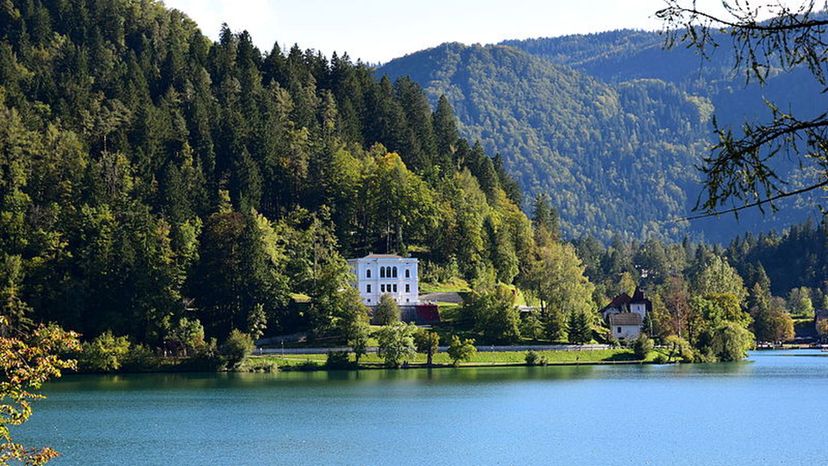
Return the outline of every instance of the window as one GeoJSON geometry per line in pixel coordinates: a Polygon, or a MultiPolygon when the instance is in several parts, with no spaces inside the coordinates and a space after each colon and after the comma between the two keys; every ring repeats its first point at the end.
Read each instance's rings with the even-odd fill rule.
{"type": "Polygon", "coordinates": [[[410,278],[410,269],[405,269],[405,278],[410,278]]]}
{"type": "Polygon", "coordinates": [[[367,269],[366,272],[366,278],[371,278],[371,269],[367,269]]]}
{"type": "Polygon", "coordinates": [[[366,291],[367,293],[371,293],[371,284],[367,284],[366,287],[366,291]]]}
{"type": "Polygon", "coordinates": [[[405,284],[405,291],[406,293],[410,293],[410,286],[409,284],[405,284]]]}
{"type": "Polygon", "coordinates": [[[395,265],[392,270],[392,276],[393,278],[397,278],[398,274],[397,268],[395,265]]]}
{"type": "Polygon", "coordinates": [[[396,294],[397,290],[397,284],[393,284],[393,292],[395,292],[396,294]]]}
{"type": "Polygon", "coordinates": [[[384,267],[380,267],[380,278],[385,278],[385,269],[384,267]]]}
{"type": "Polygon", "coordinates": [[[369,299],[368,297],[367,302],[370,303],[371,301],[370,297],[369,299]]]}
{"type": "Polygon", "coordinates": [[[617,327],[617,332],[619,335],[622,331],[622,328],[621,327],[617,327]]]}
{"type": "Polygon", "coordinates": [[[385,291],[385,284],[381,284],[381,292],[384,293],[385,291]]]}
{"type": "Polygon", "coordinates": [[[406,298],[406,302],[409,302],[410,301],[409,298],[406,298]]]}

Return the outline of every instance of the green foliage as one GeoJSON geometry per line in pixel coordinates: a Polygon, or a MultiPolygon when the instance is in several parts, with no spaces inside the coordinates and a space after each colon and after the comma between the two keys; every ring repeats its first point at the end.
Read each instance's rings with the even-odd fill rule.
{"type": "Polygon", "coordinates": [[[389,294],[383,294],[380,299],[379,303],[375,309],[374,314],[374,318],[379,325],[391,325],[400,321],[400,309],[394,297],[389,294]]]}
{"type": "Polygon", "coordinates": [[[106,331],[91,341],[83,344],[78,363],[80,368],[91,371],[100,372],[110,372],[119,370],[132,349],[131,345],[127,337],[123,336],[116,337],[111,331],[106,331]]]}
{"type": "Polygon", "coordinates": [[[760,302],[751,310],[754,319],[753,328],[757,340],[772,343],[789,341],[794,338],[794,323],[792,318],[785,307],[785,302],[782,298],[776,297],[770,297],[768,300],[760,302]]]}
{"type": "Polygon", "coordinates": [[[710,331],[708,338],[708,343],[702,347],[702,351],[712,355],[719,361],[737,361],[743,359],[747,356],[747,351],[753,348],[754,344],[754,335],[747,329],[733,322],[727,322],[710,331]]]}
{"type": "Polygon", "coordinates": [[[24,332],[16,331],[14,336],[8,335],[12,323],[6,316],[0,315],[0,377],[0,446],[0,464],[16,464],[41,465],[58,456],[58,453],[50,448],[33,448],[24,446],[14,441],[11,428],[25,423],[32,414],[32,401],[45,397],[38,392],[47,380],[60,377],[63,370],[76,368],[76,361],[65,359],[58,355],[76,351],[80,348],[76,333],[65,331],[54,325],[45,326],[41,325],[29,331],[24,332]]]}
{"type": "Polygon", "coordinates": [[[725,259],[718,256],[713,256],[710,261],[700,272],[695,278],[694,283],[695,289],[699,295],[722,294],[732,294],[741,304],[747,296],[747,291],[744,285],[743,280],[736,270],[725,259]]]}
{"type": "Polygon", "coordinates": [[[347,335],[348,339],[348,343],[351,347],[355,355],[356,364],[359,364],[361,357],[365,355],[367,352],[368,341],[370,337],[370,327],[365,319],[359,319],[351,325],[350,330],[347,335]]]}
{"type": "Polygon", "coordinates": [[[116,0],[91,7],[84,2],[45,3],[34,8],[12,1],[0,19],[0,167],[0,284],[8,316],[30,309],[33,321],[54,321],[92,336],[108,330],[158,349],[175,339],[175,353],[191,355],[178,336],[167,338],[183,318],[200,321],[206,338],[224,338],[235,328],[260,336],[305,332],[313,338],[345,338],[366,312],[350,285],[352,277],[345,259],[372,251],[395,252],[420,251],[424,263],[472,278],[482,271],[511,283],[531,246],[532,228],[519,207],[520,197],[501,163],[460,137],[453,111],[446,98],[432,108],[423,89],[411,80],[375,80],[370,66],[293,47],[287,54],[278,46],[263,54],[248,35],[223,28],[217,43],[202,35],[193,21],[157,2],[132,3],[116,0]],[[290,302],[292,293],[310,297],[307,303],[290,302]]]}
{"type": "Polygon", "coordinates": [[[389,367],[399,367],[404,362],[414,357],[416,353],[416,349],[414,338],[417,328],[413,324],[409,324],[397,322],[397,323],[383,327],[377,334],[378,344],[378,355],[383,358],[385,364],[389,367]]]}
{"type": "Polygon", "coordinates": [[[325,367],[329,369],[348,369],[353,367],[355,365],[349,360],[349,351],[328,351],[326,356],[325,367]]]}
{"type": "Polygon", "coordinates": [[[475,329],[482,334],[485,341],[496,343],[512,343],[520,340],[520,315],[515,303],[515,291],[505,285],[499,284],[493,288],[480,292],[475,292],[470,295],[464,304],[464,312],[472,316],[475,329]]]}
{"type": "Polygon", "coordinates": [[[250,312],[247,319],[247,330],[253,340],[256,341],[262,337],[267,327],[267,316],[265,312],[264,307],[261,303],[257,303],[250,312]]]}
{"type": "Polygon", "coordinates": [[[811,294],[809,289],[805,287],[792,288],[787,297],[787,305],[792,315],[802,318],[813,318],[814,314],[814,307],[811,298],[811,294]]]}
{"type": "Polygon", "coordinates": [[[642,332],[637,339],[633,343],[632,348],[637,359],[643,360],[647,358],[648,354],[654,349],[654,341],[642,332]]]}
{"type": "Polygon", "coordinates": [[[219,349],[220,355],[225,359],[227,367],[234,368],[239,367],[252,352],[256,348],[250,335],[242,332],[237,329],[233,329],[219,349]]]}
{"type": "Polygon", "coordinates": [[[586,312],[580,311],[574,311],[569,314],[567,320],[567,332],[569,342],[573,344],[580,344],[589,343],[592,339],[592,333],[589,316],[586,312]]]}
{"type": "Polygon", "coordinates": [[[568,326],[567,315],[563,311],[551,309],[546,311],[544,322],[546,335],[549,340],[559,342],[568,340],[568,326]]]}
{"type": "Polygon", "coordinates": [[[176,354],[186,357],[200,352],[206,349],[204,329],[199,320],[195,319],[191,320],[185,317],[180,319],[176,325],[168,331],[166,338],[166,342],[176,354]]]}
{"type": "Polygon", "coordinates": [[[467,361],[473,357],[477,352],[473,339],[463,339],[461,340],[459,336],[453,334],[447,353],[455,366],[461,361],[467,361]]]}
{"type": "Polygon", "coordinates": [[[415,344],[418,352],[423,353],[427,355],[427,363],[430,367],[433,362],[433,356],[438,353],[439,337],[436,332],[420,329],[415,335],[415,344]]]}
{"type": "Polygon", "coordinates": [[[536,341],[540,339],[544,336],[544,325],[540,318],[537,316],[537,312],[529,312],[522,320],[520,324],[520,334],[524,337],[536,341]]]}
{"type": "Polygon", "coordinates": [[[692,346],[684,339],[675,335],[671,335],[664,338],[664,345],[668,354],[668,362],[676,361],[688,363],[695,361],[695,352],[692,346]]]}
{"type": "Polygon", "coordinates": [[[542,356],[533,350],[526,351],[526,354],[524,360],[526,364],[530,366],[541,365],[547,365],[547,360],[545,356],[542,356]]]}
{"type": "MultiPolygon", "coordinates": [[[[537,257],[530,265],[524,280],[526,287],[540,302],[542,314],[546,314],[548,319],[552,316],[581,312],[586,314],[594,311],[595,307],[591,297],[595,287],[584,274],[585,269],[581,261],[576,254],[575,248],[570,245],[557,242],[552,242],[538,249],[537,257]]],[[[550,338],[556,339],[556,335],[549,334],[550,338]]]]}
{"type": "Polygon", "coordinates": [[[698,104],[706,100],[694,98],[674,85],[660,80],[636,80],[617,85],[608,85],[568,67],[556,66],[547,61],[511,47],[497,46],[469,46],[453,43],[393,60],[378,71],[393,76],[408,76],[426,87],[433,96],[445,95],[454,106],[461,121],[460,132],[471,139],[480,140],[485,150],[503,154],[504,166],[515,175],[522,187],[533,195],[543,192],[562,193],[551,200],[559,212],[564,235],[574,237],[589,232],[608,240],[615,231],[631,237],[650,232],[667,236],[677,236],[687,228],[682,224],[666,226],[660,219],[680,216],[693,195],[692,161],[706,148],[707,128],[698,104]],[[614,183],[595,182],[612,178],[614,183]]]}

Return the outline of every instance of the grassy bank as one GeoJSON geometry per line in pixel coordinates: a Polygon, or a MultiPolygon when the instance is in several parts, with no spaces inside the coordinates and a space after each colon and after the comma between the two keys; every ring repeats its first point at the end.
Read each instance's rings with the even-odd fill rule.
{"type": "MultiPolygon", "coordinates": [[[[598,364],[629,363],[637,361],[632,351],[627,349],[610,349],[606,350],[570,351],[537,351],[539,358],[545,358],[547,365],[598,364]]],[[[325,354],[292,354],[290,355],[274,355],[254,356],[250,357],[246,364],[250,369],[261,365],[274,364],[283,370],[324,368],[327,357],[325,354]]],[[[525,364],[526,351],[508,351],[506,352],[478,352],[469,361],[461,362],[459,366],[475,367],[486,366],[525,364]]],[[[369,354],[362,357],[360,361],[360,366],[366,368],[374,368],[383,366],[383,360],[375,354],[369,354]]],[[[446,353],[437,353],[433,359],[435,365],[450,365],[452,361],[446,353]]],[[[426,354],[418,354],[407,362],[413,367],[426,366],[426,354]]],[[[657,357],[658,353],[652,351],[645,360],[640,362],[651,362],[657,357]]],[[[350,361],[355,361],[354,355],[350,354],[350,361]]]]}

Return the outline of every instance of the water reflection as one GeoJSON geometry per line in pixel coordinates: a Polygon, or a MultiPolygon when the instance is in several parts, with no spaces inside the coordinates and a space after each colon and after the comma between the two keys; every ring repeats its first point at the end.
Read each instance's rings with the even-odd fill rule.
{"type": "Polygon", "coordinates": [[[750,376],[755,368],[755,363],[746,361],[735,363],[707,364],[643,365],[500,367],[476,367],[388,370],[285,372],[274,374],[250,373],[203,373],[153,374],[89,375],[68,375],[64,379],[47,385],[47,392],[90,390],[200,390],[231,388],[268,388],[307,385],[392,384],[483,384],[525,381],[568,381],[598,379],[625,379],[750,376]]]}

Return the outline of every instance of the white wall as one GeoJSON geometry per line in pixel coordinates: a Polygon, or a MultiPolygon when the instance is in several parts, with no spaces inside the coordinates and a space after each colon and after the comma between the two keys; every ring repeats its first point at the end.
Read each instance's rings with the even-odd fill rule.
{"type": "Polygon", "coordinates": [[[643,321],[646,315],[646,305],[642,303],[632,303],[634,304],[630,304],[630,311],[638,314],[642,317],[642,321],[643,321]]]}
{"type": "Polygon", "coordinates": [[[637,339],[641,332],[641,328],[637,325],[615,325],[611,327],[612,334],[615,338],[619,339],[637,339]]]}
{"type": "Polygon", "coordinates": [[[393,296],[399,305],[411,305],[418,304],[419,289],[418,284],[418,260],[413,258],[376,258],[367,257],[359,259],[353,259],[348,261],[356,278],[355,285],[358,289],[364,305],[374,306],[378,304],[383,294],[389,294],[393,296]],[[397,277],[389,276],[381,277],[380,268],[384,267],[397,268],[397,277]],[[410,272],[406,279],[406,270],[410,272]],[[367,276],[370,269],[370,277],[367,276]],[[393,290],[396,284],[396,291],[393,290]]]}

